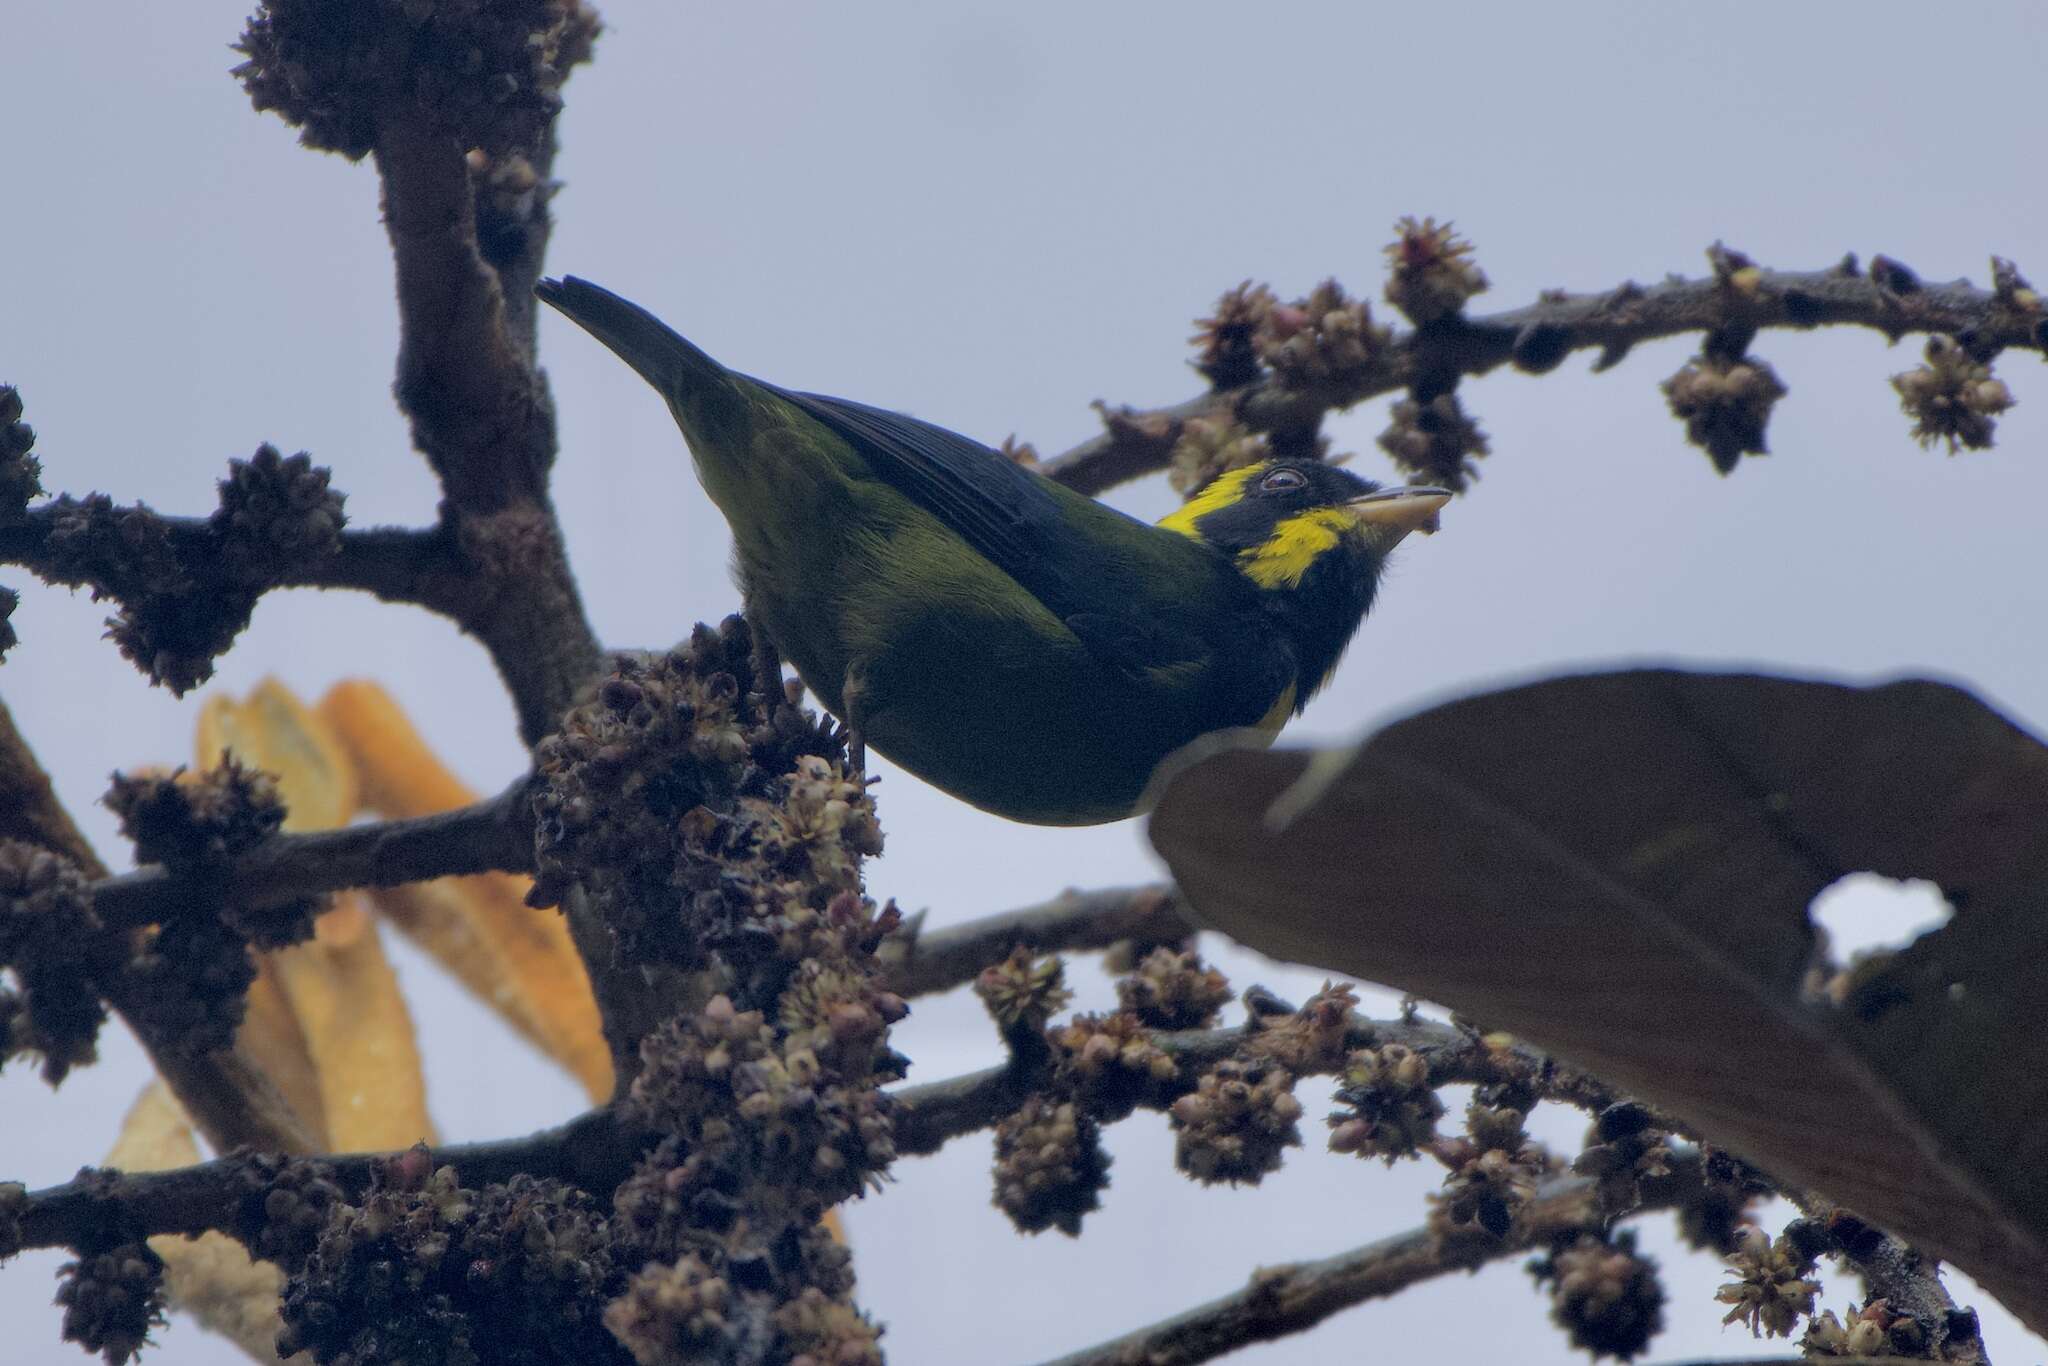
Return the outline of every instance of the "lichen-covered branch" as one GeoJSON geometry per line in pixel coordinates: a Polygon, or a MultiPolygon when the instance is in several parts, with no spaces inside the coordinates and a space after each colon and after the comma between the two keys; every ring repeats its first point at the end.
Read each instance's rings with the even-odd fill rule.
{"type": "MultiPolygon", "coordinates": [[[[1389,1296],[1425,1280],[1477,1267],[1544,1246],[1574,1232],[1598,1230],[1606,1221],[1591,1182],[1571,1177],[1540,1187],[1503,1238],[1447,1237],[1434,1226],[1423,1226],[1329,1258],[1256,1270],[1245,1288],[1119,1338],[1057,1359],[1047,1366],[1183,1366],[1208,1361],[1253,1343],[1269,1341],[1309,1329],[1348,1307],[1389,1296]]],[[[1698,1184],[1696,1166],[1689,1167],[1638,1212],[1677,1206],[1698,1184]]]]}
{"type": "Polygon", "coordinates": [[[1852,256],[1822,271],[1766,270],[1718,243],[1709,253],[1712,274],[1584,294],[1553,290],[1520,309],[1467,316],[1463,298],[1485,287],[1446,226],[1403,220],[1387,294],[1418,325],[1399,331],[1373,324],[1368,308],[1330,283],[1299,303],[1282,306],[1262,287],[1233,290],[1202,325],[1200,367],[1215,387],[1184,403],[1152,410],[1105,409],[1105,432],[1038,466],[1043,473],[1091,495],[1174,463],[1184,435],[1239,427],[1278,446],[1313,447],[1323,414],[1406,388],[1412,393],[1381,442],[1404,469],[1462,488],[1467,457],[1484,453],[1484,440],[1457,406],[1456,383],[1510,364],[1528,373],[1547,373],[1577,351],[1596,352],[1596,369],[1611,369],[1638,343],[1692,333],[1704,337],[1701,360],[1665,386],[1675,413],[1725,472],[1742,452],[1759,450],[1770,405],[1785,391],[1766,367],[1745,357],[1750,338],[1768,329],[1861,326],[1895,339],[1917,333],[1937,338],[1926,367],[1894,381],[1922,440],[1974,446],[1990,444],[1991,418],[2011,401],[1986,368],[2001,349],[2048,350],[2048,310],[2009,262],[1993,260],[1993,287],[1924,282],[1903,264],[1878,255],[1864,268],[1852,256]]]}
{"type": "Polygon", "coordinates": [[[884,944],[879,955],[894,990],[907,998],[941,992],[966,982],[1021,946],[1037,953],[1104,948],[1123,940],[1162,944],[1186,936],[1193,928],[1182,914],[1177,891],[1166,884],[1066,892],[1048,902],[929,932],[911,924],[884,944]]]}
{"type": "MultiPolygon", "coordinates": [[[[470,806],[417,818],[368,823],[324,831],[274,835],[247,851],[231,868],[225,888],[242,907],[256,910],[346,888],[390,886],[435,878],[496,871],[527,872],[534,866],[528,779],[522,778],[497,796],[470,806]]],[[[181,874],[158,865],[95,881],[91,889],[95,913],[109,926],[135,927],[158,922],[180,905],[184,892],[181,874]]]]}

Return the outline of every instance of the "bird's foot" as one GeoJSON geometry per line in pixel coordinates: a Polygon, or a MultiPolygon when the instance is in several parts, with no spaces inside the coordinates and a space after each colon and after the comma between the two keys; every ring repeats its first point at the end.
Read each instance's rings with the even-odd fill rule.
{"type": "Polygon", "coordinates": [[[749,617],[748,622],[752,643],[753,687],[760,697],[765,720],[772,722],[780,709],[792,703],[783,680],[780,651],[758,620],[749,617]]]}

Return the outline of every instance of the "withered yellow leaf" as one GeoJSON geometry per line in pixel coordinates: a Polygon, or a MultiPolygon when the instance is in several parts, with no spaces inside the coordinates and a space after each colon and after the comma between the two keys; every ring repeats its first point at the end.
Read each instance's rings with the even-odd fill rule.
{"type": "MultiPolygon", "coordinates": [[[[513,1027],[577,1077],[593,1101],[608,1099],[613,1086],[612,1066],[588,978],[561,916],[524,905],[530,878],[489,874],[372,890],[368,895],[380,910],[513,1027]]],[[[416,817],[462,806],[477,796],[440,762],[389,694],[372,682],[352,680],[335,685],[320,704],[320,714],[352,755],[363,804],[386,818],[416,817]]]]}
{"type": "MultiPolygon", "coordinates": [[[[237,1048],[267,1072],[330,1151],[403,1147],[433,1136],[413,1022],[367,907],[359,897],[347,895],[316,920],[314,940],[259,956],[259,978],[237,1048]]],[[[195,755],[201,768],[217,764],[226,752],[275,776],[287,808],[286,828],[304,830],[344,825],[355,815],[359,789],[351,753],[329,726],[277,680],[266,679],[242,702],[216,695],[202,707],[195,755]]]]}

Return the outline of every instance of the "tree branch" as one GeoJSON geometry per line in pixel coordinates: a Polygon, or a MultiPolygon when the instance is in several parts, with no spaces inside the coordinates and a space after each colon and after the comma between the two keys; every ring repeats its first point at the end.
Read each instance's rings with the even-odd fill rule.
{"type": "Polygon", "coordinates": [[[169,637],[191,661],[167,667],[155,652],[137,660],[154,679],[183,691],[208,676],[211,655],[226,651],[260,595],[277,588],[307,587],[366,591],[385,601],[417,605],[447,618],[485,644],[514,693],[529,744],[547,730],[597,664],[597,646],[586,630],[539,618],[567,608],[557,596],[530,610],[523,600],[539,591],[526,572],[536,564],[567,577],[558,553],[532,540],[533,509],[509,509],[424,529],[396,527],[342,530],[325,543],[303,545],[274,562],[254,566],[230,557],[227,530],[214,518],[164,516],[139,505],[116,506],[107,500],[58,498],[0,524],[0,562],[22,565],[51,585],[88,588],[151,620],[157,637],[169,637]],[[547,646],[563,639],[576,647],[568,655],[547,646]],[[571,671],[571,656],[587,648],[587,659],[571,671]],[[544,634],[522,635],[522,621],[544,634]]]}
{"type": "MultiPolygon", "coordinates": [[[[1605,1220],[1595,1193],[1597,1182],[1568,1177],[1540,1188],[1504,1238],[1443,1237],[1427,1225],[1321,1260],[1255,1270],[1245,1288],[1111,1341],[1060,1358],[1047,1366],[1184,1366],[1213,1359],[1253,1343],[1270,1341],[1311,1328],[1345,1308],[1391,1295],[1423,1281],[1456,1271],[1465,1271],[1546,1245],[1563,1235],[1601,1229],[1605,1220]]],[[[1672,1207],[1699,1187],[1697,1159],[1636,1213],[1672,1207]]]]}
{"type": "Polygon", "coordinates": [[[1578,351],[1597,350],[1596,369],[1612,368],[1638,343],[1690,333],[1848,325],[1874,329],[1894,340],[1915,332],[1962,337],[1973,352],[1988,354],[2003,347],[2048,350],[2048,323],[2039,312],[2014,306],[2010,297],[1960,281],[1924,285],[1905,267],[1878,256],[1864,272],[1851,257],[1831,269],[1799,272],[1755,270],[1735,282],[1722,278],[1672,279],[1646,288],[1629,283],[1601,293],[1547,292],[1533,305],[1484,316],[1451,315],[1419,328],[1394,333],[1370,366],[1345,376],[1343,384],[1309,392],[1285,389],[1270,374],[1239,387],[1216,390],[1170,407],[1114,414],[1103,433],[1040,465],[1041,472],[1090,495],[1165,467],[1182,426],[1191,418],[1230,416],[1258,433],[1312,431],[1322,414],[1421,383],[1439,392],[1459,377],[1483,375],[1509,362],[1530,373],[1544,373],[1578,351]]]}
{"type": "MultiPolygon", "coordinates": [[[[254,847],[235,867],[226,889],[250,909],[281,905],[310,895],[356,887],[377,887],[493,871],[530,872],[533,865],[532,816],[527,804],[529,779],[524,776],[495,797],[457,809],[416,818],[370,823],[314,832],[275,835],[254,847]]],[[[121,875],[101,878],[92,888],[95,909],[104,924],[128,929],[158,922],[181,902],[177,875],[154,865],[121,875]]]]}
{"type": "MultiPolygon", "coordinates": [[[[463,142],[431,112],[397,102],[380,116],[373,154],[383,183],[385,217],[397,271],[401,335],[395,394],[445,492],[444,519],[485,590],[470,605],[463,622],[489,649],[519,710],[522,734],[529,746],[548,732],[601,662],[601,651],[581,604],[546,487],[557,447],[552,402],[533,354],[530,294],[546,235],[545,194],[531,193],[523,246],[487,256],[479,237],[479,197],[492,193],[489,159],[471,159],[463,142]]],[[[544,179],[553,146],[550,121],[531,157],[518,159],[536,180],[544,179]]]]}
{"type": "Polygon", "coordinates": [[[884,942],[877,956],[888,973],[890,988],[905,998],[933,994],[972,980],[982,969],[1001,962],[1019,945],[1040,953],[1105,948],[1125,938],[1159,943],[1181,939],[1194,931],[1180,910],[1179,892],[1167,884],[1066,893],[1044,903],[925,933],[913,926],[884,942]]]}
{"type": "MultiPolygon", "coordinates": [[[[126,969],[116,969],[95,983],[101,995],[136,1035],[153,1063],[209,1142],[222,1150],[243,1145],[290,1153],[310,1152],[313,1140],[279,1093],[258,1070],[230,1048],[198,1054],[169,1046],[153,1025],[160,1016],[145,1008],[145,986],[126,969]]],[[[44,772],[4,706],[0,704],[0,811],[9,812],[7,833],[72,859],[86,875],[106,879],[106,868],[57,799],[44,772]]]]}
{"type": "Polygon", "coordinates": [[[1959,1308],[1940,1278],[1940,1264],[1896,1236],[1871,1226],[1847,1210],[1806,1190],[1785,1190],[1806,1216],[1787,1231],[1808,1247],[1835,1254],[1862,1278],[1868,1300],[1883,1300],[1891,1314],[1912,1319],[1925,1329],[1930,1350],[1941,1360],[1982,1366],[1986,1358],[1975,1311],[1959,1308]]]}
{"type": "MultiPolygon", "coordinates": [[[[1468,1030],[1424,1020],[1372,1020],[1354,1013],[1346,1026],[1346,1049],[1397,1044],[1411,1048],[1428,1063],[1431,1086],[1498,1081],[1506,1067],[1526,1074],[1539,1096],[1597,1113],[1617,1101],[1618,1096],[1598,1081],[1559,1064],[1522,1044],[1497,1046],[1468,1030]]],[[[935,1152],[951,1139],[994,1126],[1051,1077],[1056,1059],[1051,1049],[1013,1056],[1007,1064],[937,1082],[900,1087],[893,1091],[895,1147],[899,1153],[918,1156],[935,1152]]],[[[1152,1042],[1175,1060],[1180,1075],[1167,1100],[1192,1087],[1198,1074],[1246,1049],[1262,1031],[1253,1027],[1154,1032],[1152,1042]]]]}
{"type": "MultiPolygon", "coordinates": [[[[30,1192],[18,1213],[22,1248],[103,1246],[109,1230],[118,1231],[122,1240],[165,1234],[193,1236],[212,1229],[232,1233],[241,1199],[264,1178],[255,1155],[245,1153],[168,1171],[127,1174],[108,1169],[87,1171],[71,1182],[30,1192]]],[[[604,1200],[626,1176],[645,1145],[641,1136],[621,1128],[610,1110],[594,1110],[564,1124],[519,1138],[430,1149],[434,1166],[453,1165],[461,1184],[472,1188],[505,1181],[520,1173],[570,1182],[604,1200]]],[[[317,1161],[351,1199],[359,1197],[380,1167],[399,1154],[380,1152],[322,1156],[317,1161]]]]}

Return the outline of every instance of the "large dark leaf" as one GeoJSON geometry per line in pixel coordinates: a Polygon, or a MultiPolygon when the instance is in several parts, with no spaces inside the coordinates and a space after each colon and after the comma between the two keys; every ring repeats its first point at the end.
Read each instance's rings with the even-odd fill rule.
{"type": "Polygon", "coordinates": [[[2037,1331],[2048,1330],[2048,750],[1964,691],[1923,681],[1866,689],[1772,678],[1640,671],[1560,679],[1451,703],[1386,728],[1349,756],[1233,750],[1198,760],[1169,779],[1149,830],[1199,919],[1270,955],[1404,988],[1527,1038],[1672,1113],[1782,1178],[1816,1189],[1969,1271],[2037,1331]],[[1853,870],[1934,880],[1957,910],[1948,924],[1902,951],[1837,1009],[1810,1003],[1800,993],[1814,938],[1806,908],[1820,889],[1853,870]]]}

